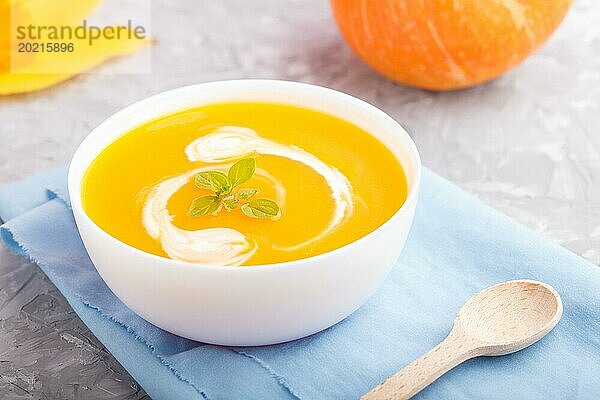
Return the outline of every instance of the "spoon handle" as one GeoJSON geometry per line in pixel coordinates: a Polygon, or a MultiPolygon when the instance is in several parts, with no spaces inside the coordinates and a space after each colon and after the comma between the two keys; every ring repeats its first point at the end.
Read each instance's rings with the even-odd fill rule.
{"type": "Polygon", "coordinates": [[[360,400],[402,400],[410,398],[448,371],[463,362],[478,355],[476,351],[478,345],[472,339],[465,335],[455,326],[448,336],[439,344],[431,350],[402,369],[384,381],[360,398],[360,400]]]}

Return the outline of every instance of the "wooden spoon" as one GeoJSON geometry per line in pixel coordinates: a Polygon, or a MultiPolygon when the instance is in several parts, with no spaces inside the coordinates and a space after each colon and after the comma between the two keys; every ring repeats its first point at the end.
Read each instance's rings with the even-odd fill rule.
{"type": "Polygon", "coordinates": [[[470,298],[460,310],[455,319],[453,328],[447,337],[433,349],[398,372],[361,397],[362,400],[398,400],[410,398],[448,371],[466,360],[479,356],[493,356],[504,355],[518,351],[536,342],[548,333],[560,320],[563,308],[559,294],[549,285],[539,282],[527,280],[516,280],[501,283],[487,288],[470,298]]]}

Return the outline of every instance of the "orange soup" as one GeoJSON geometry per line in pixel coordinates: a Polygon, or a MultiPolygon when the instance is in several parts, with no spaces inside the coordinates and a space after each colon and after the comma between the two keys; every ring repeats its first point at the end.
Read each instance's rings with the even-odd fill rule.
{"type": "Polygon", "coordinates": [[[316,111],[283,104],[259,103],[222,103],[183,111],[142,125],[125,134],[101,152],[86,171],[82,186],[83,209],[97,225],[114,237],[143,251],[165,257],[201,264],[243,266],[270,264],[300,259],[324,253],[348,244],[375,230],[393,215],[407,198],[407,184],[405,174],[397,158],[379,141],[369,133],[342,119],[316,111]]]}

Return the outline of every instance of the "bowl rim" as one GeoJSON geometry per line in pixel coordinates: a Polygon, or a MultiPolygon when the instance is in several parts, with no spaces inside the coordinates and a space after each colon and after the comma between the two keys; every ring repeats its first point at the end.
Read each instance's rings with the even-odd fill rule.
{"type": "MultiPolygon", "coordinates": [[[[274,269],[281,271],[292,268],[296,269],[303,264],[312,264],[326,258],[334,256],[369,239],[403,216],[413,203],[417,202],[421,179],[422,165],[420,155],[414,141],[403,126],[382,110],[366,101],[352,95],[330,88],[313,84],[293,81],[273,79],[235,79],[213,81],[183,86],[160,92],[136,101],[120,109],[107,117],[88,133],[78,146],[73,155],[69,166],[67,183],[70,202],[76,218],[76,224],[79,231],[79,221],[77,217],[81,218],[100,236],[119,247],[132,252],[138,256],[179,268],[186,268],[243,273],[249,273],[274,269]],[[187,90],[200,90],[216,86],[238,84],[277,85],[281,88],[286,87],[321,91],[351,105],[365,108],[378,119],[395,126],[402,137],[410,156],[414,161],[414,175],[408,190],[408,194],[404,202],[394,214],[378,227],[361,237],[344,245],[323,253],[295,260],[265,264],[229,267],[218,264],[202,264],[173,259],[147,252],[124,242],[105,231],[91,218],[83,208],[82,202],[81,185],[87,169],[100,152],[104,150],[108,145],[103,146],[96,155],[82,166],[75,164],[75,162],[83,163],[78,158],[87,142],[100,130],[114,119],[121,118],[154,103],[160,103],[163,99],[187,90]],[[76,176],[76,167],[81,169],[80,177],[76,176]]],[[[314,106],[313,110],[329,114],[326,110],[314,106]]],[[[375,138],[391,151],[388,145],[382,142],[379,138],[375,138]]],[[[127,131],[112,140],[109,145],[127,132],[127,131]]],[[[274,102],[265,99],[265,103],[274,102]]],[[[180,111],[189,109],[182,107],[180,111]]],[[[162,117],[157,114],[156,119],[162,117]]],[[[149,118],[146,122],[153,121],[149,118]]],[[[363,129],[373,136],[368,130],[363,129]]]]}

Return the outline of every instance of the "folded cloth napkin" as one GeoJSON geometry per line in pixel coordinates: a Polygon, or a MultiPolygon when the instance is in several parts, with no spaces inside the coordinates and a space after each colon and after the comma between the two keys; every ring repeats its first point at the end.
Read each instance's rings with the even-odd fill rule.
{"type": "Polygon", "coordinates": [[[355,399],[442,340],[451,328],[454,316],[468,298],[487,286],[510,279],[536,279],[553,285],[563,297],[564,315],[555,329],[539,342],[520,352],[502,357],[484,357],[468,361],[445,375],[418,395],[418,399],[507,399],[597,399],[600,392],[600,268],[543,239],[429,171],[424,171],[421,194],[413,227],[404,252],[384,284],[368,303],[342,322],[322,332],[300,340],[272,346],[238,348],[209,345],[188,340],[166,332],[141,319],[116,298],[97,274],[80,240],[66,196],[66,171],[64,167],[0,189],[0,217],[6,222],[1,228],[1,235],[8,247],[37,263],[64,295],[82,320],[154,399],[355,399]]]}

